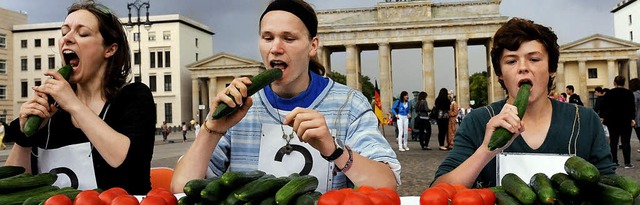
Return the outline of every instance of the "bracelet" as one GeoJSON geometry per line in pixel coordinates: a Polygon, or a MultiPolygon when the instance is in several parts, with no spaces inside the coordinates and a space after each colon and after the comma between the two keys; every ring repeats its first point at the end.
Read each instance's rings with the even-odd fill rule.
{"type": "Polygon", "coordinates": [[[217,134],[221,136],[224,136],[226,133],[226,131],[221,133],[222,132],[218,132],[208,128],[207,125],[207,121],[206,119],[202,126],[202,128],[210,134],[217,134]]]}
{"type": "Polygon", "coordinates": [[[338,168],[336,164],[335,169],[339,172],[345,173],[350,169],[352,164],[353,164],[353,157],[351,148],[347,145],[345,145],[345,149],[347,150],[348,156],[349,156],[347,161],[345,165],[342,169],[338,168]]]}

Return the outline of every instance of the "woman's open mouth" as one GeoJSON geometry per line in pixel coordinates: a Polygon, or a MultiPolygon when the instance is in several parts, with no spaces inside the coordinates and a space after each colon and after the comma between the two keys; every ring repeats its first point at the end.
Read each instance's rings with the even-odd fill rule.
{"type": "Polygon", "coordinates": [[[63,56],[66,65],[70,65],[76,69],[79,63],[79,58],[77,54],[74,51],[70,50],[64,50],[63,52],[63,56]]]}

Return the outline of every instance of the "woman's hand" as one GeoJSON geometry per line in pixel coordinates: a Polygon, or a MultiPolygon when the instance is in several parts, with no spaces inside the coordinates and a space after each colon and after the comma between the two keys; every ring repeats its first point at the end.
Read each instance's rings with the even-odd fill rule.
{"type": "Polygon", "coordinates": [[[513,133],[512,137],[506,145],[500,148],[494,150],[493,153],[496,154],[509,147],[515,138],[517,136],[524,131],[524,124],[518,116],[518,112],[516,107],[510,104],[505,104],[500,113],[490,119],[486,126],[485,137],[482,146],[478,149],[487,149],[490,139],[494,132],[498,127],[502,127],[513,133]]]}
{"type": "Polygon", "coordinates": [[[333,137],[330,132],[323,115],[315,110],[302,108],[296,108],[286,115],[283,123],[292,126],[300,141],[308,143],[317,150],[324,156],[330,156],[335,150],[336,146],[333,137]]]}
{"type": "MultiPolygon", "coordinates": [[[[33,115],[38,116],[44,119],[50,118],[52,111],[56,107],[48,104],[48,98],[46,94],[41,92],[36,91],[34,98],[31,99],[22,104],[20,108],[19,115],[20,128],[24,133],[24,127],[29,116],[33,115]]],[[[35,85],[32,89],[36,89],[35,85]]],[[[44,125],[45,120],[43,120],[44,125]]]]}
{"type": "MultiPolygon", "coordinates": [[[[62,109],[67,110],[71,110],[73,105],[80,105],[79,100],[68,82],[63,78],[61,74],[55,71],[47,71],[44,76],[50,76],[51,78],[45,80],[42,85],[33,88],[35,91],[44,93],[49,95],[54,98],[57,103],[62,109]]],[[[54,107],[54,113],[58,109],[54,107]]]]}
{"type": "MultiPolygon", "coordinates": [[[[217,94],[212,101],[209,109],[213,112],[222,103],[226,104],[230,107],[234,108],[237,106],[241,106],[241,108],[233,113],[219,119],[215,120],[207,119],[203,125],[215,132],[219,133],[223,133],[231,127],[238,123],[246,114],[248,110],[252,105],[252,100],[250,96],[247,96],[247,85],[250,85],[252,83],[249,78],[245,77],[237,78],[232,81],[229,86],[217,94]],[[230,94],[234,99],[226,95],[230,94]],[[243,98],[247,98],[245,102],[243,102],[243,98]]],[[[211,112],[209,116],[212,116],[211,112]]]]}

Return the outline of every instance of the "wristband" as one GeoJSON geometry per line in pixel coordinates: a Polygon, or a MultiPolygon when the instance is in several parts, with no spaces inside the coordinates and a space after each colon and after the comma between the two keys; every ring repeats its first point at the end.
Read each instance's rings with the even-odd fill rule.
{"type": "Polygon", "coordinates": [[[204,120],[206,121],[202,124],[202,128],[210,134],[217,134],[221,136],[224,136],[226,134],[226,130],[225,132],[218,132],[208,128],[207,125],[207,120],[204,120]]]}
{"type": "Polygon", "coordinates": [[[353,163],[353,157],[351,148],[347,145],[345,145],[345,148],[349,156],[347,161],[345,165],[342,169],[338,168],[336,164],[335,169],[339,172],[346,173],[351,167],[353,163]]]}

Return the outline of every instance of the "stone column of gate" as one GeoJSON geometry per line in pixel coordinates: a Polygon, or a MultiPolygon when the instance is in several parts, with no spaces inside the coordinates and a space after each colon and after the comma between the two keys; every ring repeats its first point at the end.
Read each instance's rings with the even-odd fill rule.
{"type": "Polygon", "coordinates": [[[437,95],[435,86],[434,69],[434,49],[433,40],[426,40],[422,42],[422,71],[423,87],[424,91],[428,94],[427,101],[429,106],[435,106],[435,98],[437,95]]]}
{"type": "Polygon", "coordinates": [[[208,101],[204,104],[206,105],[205,112],[208,113],[210,109],[210,104],[213,100],[217,93],[217,76],[214,76],[209,78],[208,89],[208,101]]]}
{"type": "Polygon", "coordinates": [[[320,61],[319,63],[323,65],[325,69],[325,75],[329,75],[331,72],[331,60],[330,58],[331,52],[328,48],[324,47],[319,47],[318,50],[318,60],[320,61]]]}
{"type": "MultiPolygon", "coordinates": [[[[200,94],[199,77],[198,79],[197,77],[192,79],[192,108],[190,112],[193,112],[198,110],[198,106],[199,102],[200,94]]],[[[196,113],[192,113],[192,116],[195,120],[195,115],[197,112],[196,113]]]]}
{"type": "Polygon", "coordinates": [[[564,73],[564,61],[558,61],[557,71],[556,72],[555,83],[556,87],[555,88],[556,90],[559,94],[565,92],[566,83],[566,79],[564,73]]]}
{"type": "Polygon", "coordinates": [[[392,97],[392,81],[390,73],[391,73],[391,51],[389,43],[378,43],[379,49],[378,48],[379,55],[378,60],[379,58],[379,63],[380,91],[382,107],[383,114],[386,114],[390,112],[390,109],[393,98],[392,97]]]}
{"type": "Polygon", "coordinates": [[[346,78],[347,86],[352,87],[350,88],[358,89],[358,75],[357,70],[359,57],[358,56],[358,48],[355,46],[357,45],[350,44],[346,45],[346,78]]]}
{"type": "Polygon", "coordinates": [[[504,97],[502,93],[504,93],[502,88],[498,81],[498,77],[496,76],[492,62],[491,52],[492,38],[489,38],[485,43],[485,51],[487,67],[488,78],[487,81],[488,85],[487,86],[487,92],[488,96],[487,103],[491,103],[498,100],[503,98],[504,97]]]}
{"type": "Polygon", "coordinates": [[[608,59],[607,62],[607,74],[608,84],[605,86],[603,87],[609,87],[614,85],[614,79],[618,74],[616,67],[615,60],[616,59],[608,59]]]}
{"type": "Polygon", "coordinates": [[[457,98],[456,100],[460,108],[468,108],[470,99],[469,84],[468,57],[467,39],[457,39],[455,46],[455,58],[457,73],[457,80],[456,84],[457,84],[456,88],[457,90],[456,94],[457,98]]]}
{"type": "Polygon", "coordinates": [[[633,79],[638,77],[637,60],[635,56],[634,56],[629,59],[629,78],[627,80],[633,79]]]}
{"type": "Polygon", "coordinates": [[[589,102],[587,85],[586,80],[588,78],[587,73],[586,60],[579,60],[578,63],[578,75],[579,82],[577,86],[576,91],[580,97],[585,106],[589,106],[589,102]]]}

